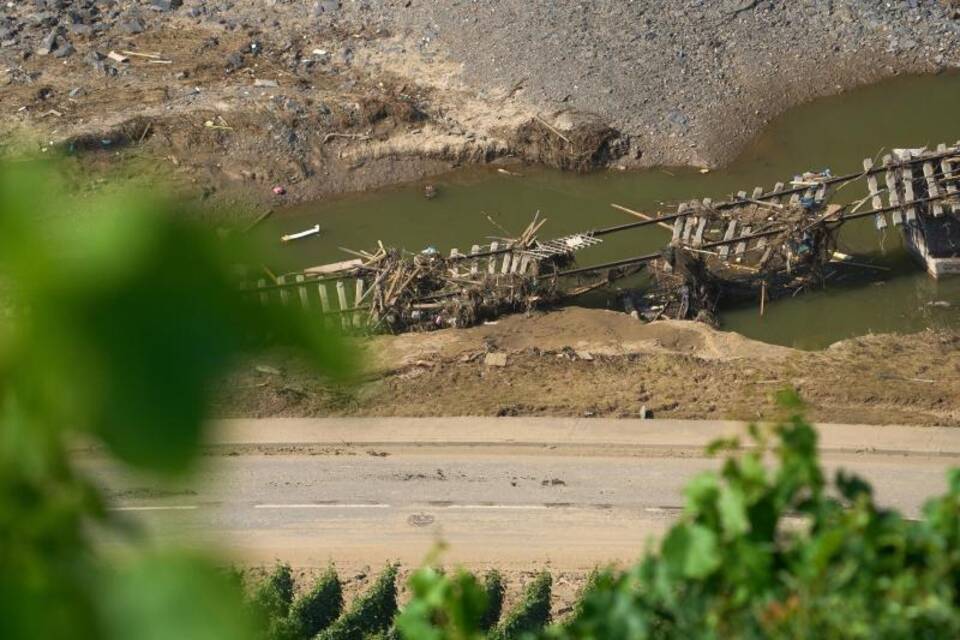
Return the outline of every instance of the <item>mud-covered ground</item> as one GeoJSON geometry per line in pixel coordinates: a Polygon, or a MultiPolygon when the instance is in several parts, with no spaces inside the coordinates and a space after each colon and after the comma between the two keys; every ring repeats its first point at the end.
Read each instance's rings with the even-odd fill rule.
{"type": "Polygon", "coordinates": [[[164,181],[234,217],[249,217],[286,202],[362,190],[442,172],[463,163],[524,159],[572,169],[663,164],[717,165],[733,156],[769,119],[798,102],[902,72],[932,72],[960,65],[960,25],[957,10],[938,0],[775,2],[768,0],[555,2],[551,0],[272,0],[39,0],[0,4],[0,146],[41,150],[65,147],[86,166],[151,183],[164,181]]]}
{"type": "Polygon", "coordinates": [[[735,334],[715,331],[699,323],[669,321],[643,325],[624,313],[573,308],[552,313],[504,318],[495,324],[468,329],[377,338],[359,343],[367,358],[362,382],[345,386],[329,386],[295,358],[281,353],[242,365],[222,386],[217,412],[224,417],[363,415],[440,416],[447,415],[529,415],[735,419],[754,420],[775,414],[775,392],[792,385],[808,403],[808,417],[819,422],[960,426],[960,334],[930,331],[909,335],[872,335],[841,341],[822,351],[799,351],[752,341],[735,334]],[[505,354],[506,364],[500,367],[489,354],[505,354]]]}

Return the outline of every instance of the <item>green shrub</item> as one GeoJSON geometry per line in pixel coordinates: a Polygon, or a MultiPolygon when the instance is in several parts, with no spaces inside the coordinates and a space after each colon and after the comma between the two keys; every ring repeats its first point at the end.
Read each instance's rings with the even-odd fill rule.
{"type": "Polygon", "coordinates": [[[311,590],[295,601],[290,611],[290,617],[296,626],[298,637],[305,638],[311,638],[334,622],[341,614],[343,605],[342,584],[335,570],[331,567],[318,579],[311,590]]]}
{"type": "Polygon", "coordinates": [[[540,631],[550,621],[550,608],[552,577],[548,572],[542,572],[526,587],[521,601],[509,612],[501,623],[495,628],[490,637],[496,640],[515,640],[526,634],[540,631]]]}
{"type": "Polygon", "coordinates": [[[397,610],[397,591],[396,587],[397,565],[390,565],[380,575],[367,592],[357,598],[346,613],[339,618],[330,626],[317,635],[317,640],[360,640],[384,631],[390,628],[397,610]]]}
{"type": "Polygon", "coordinates": [[[484,590],[486,597],[486,606],[480,622],[480,629],[484,631],[488,631],[496,625],[500,618],[502,610],[503,601],[505,590],[501,574],[496,570],[491,570],[484,576],[484,590]]]}
{"type": "Polygon", "coordinates": [[[277,620],[287,616],[293,596],[294,586],[291,569],[289,565],[278,563],[270,575],[259,583],[255,589],[252,598],[253,605],[257,612],[267,620],[277,620]]]}

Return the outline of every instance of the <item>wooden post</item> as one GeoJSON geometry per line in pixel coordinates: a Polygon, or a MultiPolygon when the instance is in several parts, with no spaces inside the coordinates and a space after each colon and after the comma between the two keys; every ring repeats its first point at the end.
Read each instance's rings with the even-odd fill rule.
{"type": "Polygon", "coordinates": [[[873,209],[878,209],[883,208],[883,201],[879,194],[879,189],[876,174],[870,174],[874,166],[874,161],[870,158],[863,159],[863,166],[865,173],[868,173],[867,178],[869,193],[872,199],[871,204],[873,209]]]}
{"type": "Polygon", "coordinates": [[[356,278],[354,307],[358,308],[353,317],[353,323],[356,328],[361,328],[363,325],[363,320],[364,312],[359,309],[361,301],[363,297],[365,283],[362,278],[356,278]]]}
{"type": "MultiPolygon", "coordinates": [[[[945,157],[941,162],[941,168],[946,191],[951,197],[955,197],[958,193],[958,189],[954,181],[949,178],[953,178],[953,164],[945,157]]],[[[942,154],[947,152],[947,148],[945,144],[939,144],[937,151],[942,154]]],[[[952,211],[956,211],[956,207],[952,205],[946,205],[946,208],[952,211]]]]}
{"type": "MultiPolygon", "coordinates": [[[[512,262],[513,256],[512,252],[508,251],[508,252],[504,254],[502,265],[500,270],[501,274],[508,274],[512,262]]],[[[508,245],[507,248],[510,249],[512,245],[508,245]]]]}
{"type": "MultiPolygon", "coordinates": [[[[301,304],[304,309],[309,309],[310,305],[307,287],[303,285],[298,288],[299,297],[301,304]]],[[[295,278],[296,282],[303,283],[306,277],[302,274],[298,274],[295,278]]]]}
{"type": "MultiPolygon", "coordinates": [[[[904,203],[909,204],[915,201],[913,182],[913,170],[911,165],[908,164],[903,167],[902,171],[904,194],[904,203]]],[[[916,220],[916,210],[915,206],[908,206],[905,210],[905,214],[907,222],[912,222],[916,220]]],[[[894,224],[896,224],[896,214],[899,212],[894,212],[894,224]]]]}
{"type": "Polygon", "coordinates": [[[340,313],[339,314],[342,328],[347,329],[349,326],[349,321],[348,314],[344,312],[349,308],[346,294],[345,285],[342,280],[336,280],[336,289],[340,313]]]}
{"type": "Polygon", "coordinates": [[[269,302],[269,293],[265,290],[267,283],[265,279],[259,279],[257,285],[261,292],[259,298],[262,305],[266,306],[269,302]]]}
{"type": "Polygon", "coordinates": [[[764,279],[761,283],[761,289],[760,312],[760,316],[763,317],[765,312],[766,287],[766,282],[764,279]]]}
{"type": "Polygon", "coordinates": [[[329,325],[328,318],[329,320],[328,314],[330,313],[331,309],[327,287],[325,282],[322,281],[318,283],[318,290],[324,326],[329,325]]]}
{"type": "MultiPolygon", "coordinates": [[[[451,271],[454,277],[459,277],[459,267],[456,261],[452,262],[451,271]]],[[[449,255],[451,259],[459,257],[460,253],[458,248],[451,248],[449,255]]]]}
{"type": "Polygon", "coordinates": [[[285,306],[289,304],[289,296],[290,298],[289,290],[282,285],[286,285],[286,276],[282,276],[278,278],[277,283],[282,286],[279,290],[280,294],[281,303],[285,306]]]}
{"type": "MultiPolygon", "coordinates": [[[[470,271],[471,274],[477,274],[479,269],[478,259],[474,258],[471,262],[470,271]]],[[[473,245],[471,249],[471,255],[475,255],[479,253],[480,249],[479,245],[473,245]]]]}
{"type": "MultiPolygon", "coordinates": [[[[940,193],[938,185],[935,178],[935,170],[932,162],[925,162],[923,165],[923,172],[925,177],[928,194],[932,198],[940,197],[940,193]]],[[[933,216],[938,217],[943,215],[943,208],[939,200],[932,203],[933,216]]]]}
{"type": "MultiPolygon", "coordinates": [[[[488,273],[493,276],[496,272],[496,267],[499,254],[494,253],[493,255],[489,256],[488,263],[488,273]]],[[[499,248],[499,243],[495,241],[490,244],[490,252],[496,252],[499,248]]]]}
{"type": "MultiPolygon", "coordinates": [[[[784,187],[784,183],[779,182],[774,185],[774,192],[780,192],[784,187]]],[[[782,196],[776,196],[770,199],[773,204],[780,204],[782,200],[782,196]]]]}
{"type": "Polygon", "coordinates": [[[752,199],[757,200],[759,200],[763,194],[763,188],[759,186],[756,186],[752,194],[752,199]]]}
{"type": "MultiPolygon", "coordinates": [[[[676,244],[680,240],[683,229],[685,225],[685,217],[678,217],[674,222],[671,243],[676,244]]],[[[678,209],[678,214],[684,211],[682,204],[678,209]]]]}

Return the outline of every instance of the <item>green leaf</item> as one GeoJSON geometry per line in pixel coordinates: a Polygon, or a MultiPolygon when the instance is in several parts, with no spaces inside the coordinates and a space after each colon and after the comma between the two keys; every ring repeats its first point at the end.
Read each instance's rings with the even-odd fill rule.
{"type": "Polygon", "coordinates": [[[742,492],[739,488],[728,486],[721,488],[718,504],[719,511],[725,539],[731,539],[749,531],[750,525],[747,515],[746,503],[742,492]]]}
{"type": "Polygon", "coordinates": [[[672,569],[674,573],[689,578],[704,578],[720,566],[720,559],[717,535],[709,529],[699,524],[677,524],[671,529],[664,541],[662,549],[664,559],[672,569]]]}
{"type": "Polygon", "coordinates": [[[208,561],[196,556],[165,553],[144,556],[124,565],[109,577],[99,600],[103,608],[107,639],[126,640],[133,638],[140,640],[220,640],[227,637],[233,640],[253,640],[255,636],[252,621],[245,613],[240,591],[224,572],[208,561]]]}

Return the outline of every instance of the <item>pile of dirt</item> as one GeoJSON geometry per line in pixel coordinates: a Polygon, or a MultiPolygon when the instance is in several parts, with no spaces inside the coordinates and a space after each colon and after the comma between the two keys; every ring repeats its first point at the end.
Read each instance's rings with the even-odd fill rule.
{"type": "Polygon", "coordinates": [[[807,352],[756,342],[735,334],[717,331],[699,323],[668,321],[642,324],[624,314],[597,310],[568,309],[554,313],[507,317],[494,324],[467,329],[377,338],[361,344],[368,357],[363,381],[351,386],[332,386],[315,376],[307,366],[288,354],[278,353],[267,359],[281,374],[261,374],[253,362],[241,368],[222,385],[216,409],[224,417],[359,415],[404,416],[507,415],[631,417],[756,420],[776,413],[775,393],[787,386],[796,388],[808,404],[810,418],[821,422],[960,426],[960,334],[929,331],[911,335],[866,336],[844,341],[822,351],[807,352]]]}
{"type": "Polygon", "coordinates": [[[583,172],[607,165],[623,156],[626,151],[620,132],[594,119],[583,119],[571,127],[562,131],[548,123],[539,116],[528,120],[519,126],[513,135],[512,145],[527,158],[550,167],[583,172]]]}

